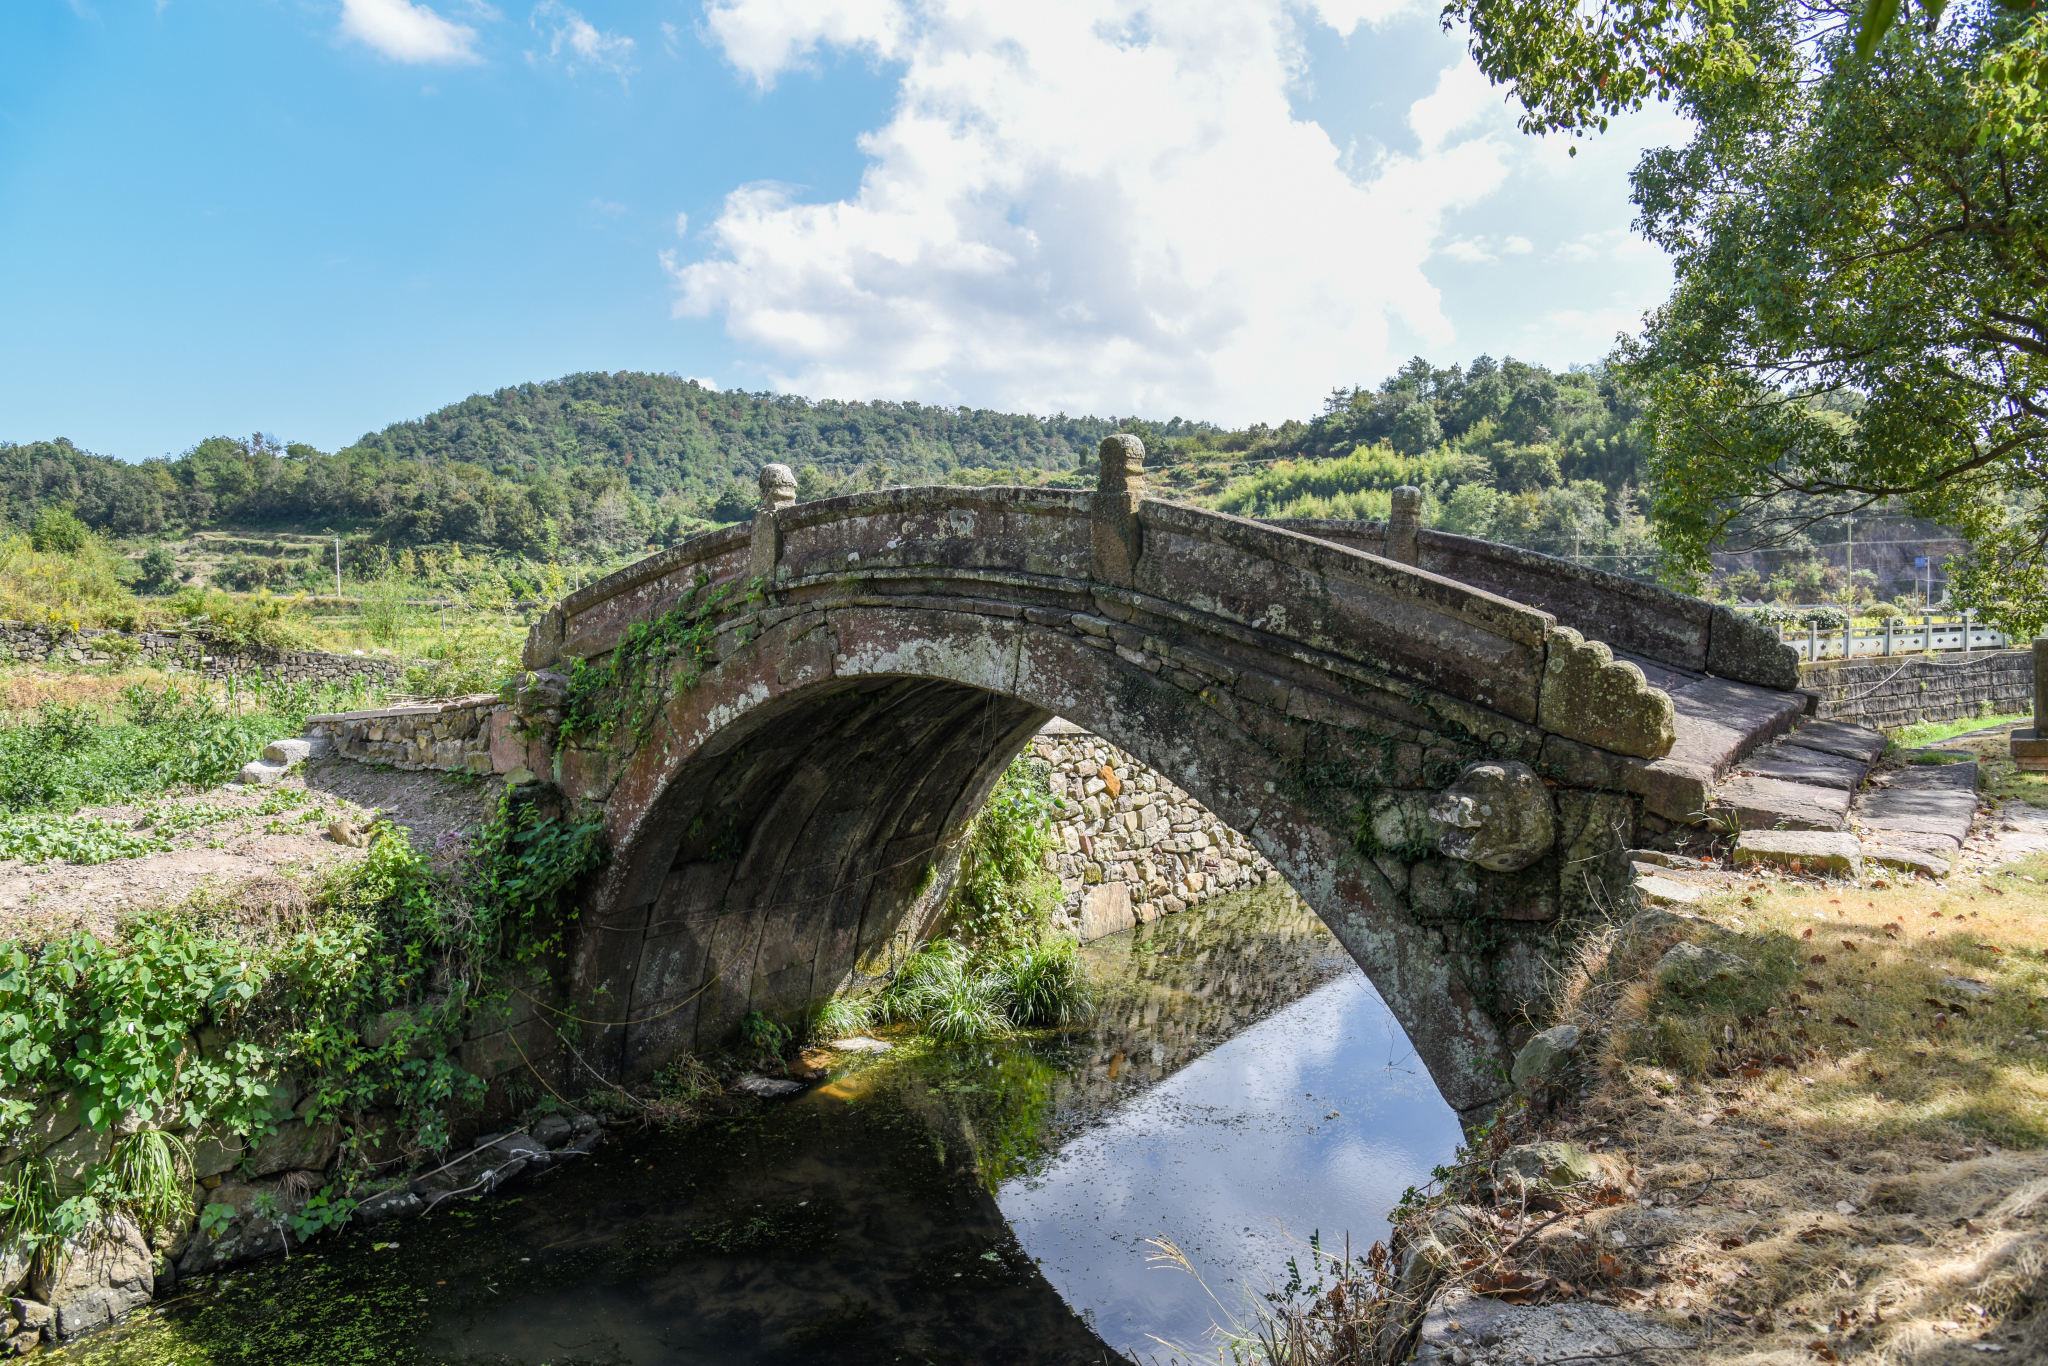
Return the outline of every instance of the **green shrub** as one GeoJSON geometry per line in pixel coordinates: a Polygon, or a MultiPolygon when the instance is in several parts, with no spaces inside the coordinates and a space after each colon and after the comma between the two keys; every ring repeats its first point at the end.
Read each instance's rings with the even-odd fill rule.
{"type": "Polygon", "coordinates": [[[1057,878],[1044,866],[1051,847],[1052,800],[1045,766],[1021,756],[1010,764],[965,832],[960,863],[946,907],[947,919],[953,931],[987,953],[999,953],[1038,941],[1048,930],[1050,916],[1060,905],[1061,889],[1057,878]]]}

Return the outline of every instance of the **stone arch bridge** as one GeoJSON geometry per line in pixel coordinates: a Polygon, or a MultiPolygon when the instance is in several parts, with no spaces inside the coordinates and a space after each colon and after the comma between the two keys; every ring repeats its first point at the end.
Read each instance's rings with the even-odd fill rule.
{"type": "Polygon", "coordinates": [[[1450,1104],[1469,1117],[1502,1097],[1509,1048],[1544,989],[1546,967],[1622,888],[1639,825],[1696,813],[1713,778],[1686,749],[1697,719],[1672,701],[1697,683],[1755,694],[1790,721],[1796,673],[1774,636],[1706,603],[1521,551],[1417,530],[1413,490],[1400,493],[1392,523],[1260,523],[1145,496],[1141,445],[1119,436],[1104,443],[1098,489],[900,488],[796,505],[787,469],[767,466],[755,520],[693,538],[568,596],[530,631],[517,705],[535,767],[549,769],[574,808],[601,813],[614,857],[581,910],[565,986],[570,1000],[608,1002],[622,1025],[587,1025],[584,1058],[622,1076],[646,1073],[680,1049],[722,1042],[750,1009],[791,1020],[928,929],[949,882],[962,829],[1013,757],[1053,715],[1069,717],[1165,774],[1251,840],[1324,919],[1395,1012],[1450,1104]],[[579,729],[562,715],[566,672],[652,633],[686,639],[703,661],[630,681],[645,723],[579,729]]]}

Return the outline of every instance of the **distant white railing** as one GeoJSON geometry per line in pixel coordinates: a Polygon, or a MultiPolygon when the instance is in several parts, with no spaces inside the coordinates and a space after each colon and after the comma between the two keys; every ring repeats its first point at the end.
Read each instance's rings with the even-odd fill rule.
{"type": "Polygon", "coordinates": [[[1966,655],[1979,651],[2009,648],[2003,633],[1968,619],[1937,621],[1924,617],[1920,622],[1879,627],[1827,628],[1812,626],[1781,628],[1781,641],[1797,650],[1801,661],[1938,652],[1959,652],[1966,655]]]}

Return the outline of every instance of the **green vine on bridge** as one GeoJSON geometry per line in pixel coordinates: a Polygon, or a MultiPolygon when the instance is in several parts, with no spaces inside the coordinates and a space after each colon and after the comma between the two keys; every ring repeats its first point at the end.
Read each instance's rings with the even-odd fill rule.
{"type": "MultiPolygon", "coordinates": [[[[653,620],[631,624],[602,662],[576,661],[571,667],[561,731],[565,741],[588,737],[604,740],[624,731],[635,743],[645,738],[668,695],[669,685],[685,691],[695,686],[708,668],[718,662],[716,649],[721,619],[735,611],[756,611],[766,600],[763,580],[731,579],[716,583],[701,573],[672,608],[653,620]]],[[[752,638],[742,626],[735,644],[744,645],[752,638]]]]}

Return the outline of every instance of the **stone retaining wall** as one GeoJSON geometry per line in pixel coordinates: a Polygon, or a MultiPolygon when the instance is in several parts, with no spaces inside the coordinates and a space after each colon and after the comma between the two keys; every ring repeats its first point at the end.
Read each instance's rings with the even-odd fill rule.
{"type": "Polygon", "coordinates": [[[1090,940],[1180,911],[1221,893],[1281,880],[1279,874],[1248,842],[1177,786],[1120,749],[1072,723],[1056,718],[1031,742],[1031,755],[1049,765],[1051,790],[1061,807],[1055,822],[1052,864],[1065,890],[1065,911],[1083,940],[1090,940]]]}
{"type": "Polygon", "coordinates": [[[1825,661],[1801,665],[1802,686],[1822,697],[1818,713],[1821,718],[1852,720],[1875,727],[1888,728],[1990,715],[2028,713],[2033,705],[2033,662],[2031,650],[2012,650],[1973,655],[1904,655],[1825,661]]]}
{"type": "Polygon", "coordinates": [[[305,738],[327,741],[340,757],[407,770],[465,771],[482,775],[510,772],[528,764],[527,743],[515,728],[518,720],[496,694],[475,694],[442,701],[371,710],[314,715],[306,720],[305,738]]]}
{"type": "Polygon", "coordinates": [[[259,645],[231,646],[196,633],[125,632],[95,628],[72,629],[20,621],[0,620],[0,658],[31,663],[144,663],[172,670],[190,670],[216,680],[260,674],[290,682],[343,682],[363,677],[389,689],[400,683],[402,669],[395,661],[315,651],[287,651],[259,645]]]}

